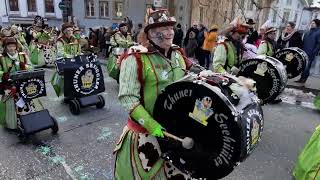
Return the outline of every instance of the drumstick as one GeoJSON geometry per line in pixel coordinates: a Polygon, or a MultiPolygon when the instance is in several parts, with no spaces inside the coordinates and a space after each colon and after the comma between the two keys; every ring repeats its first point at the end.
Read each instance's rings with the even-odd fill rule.
{"type": "Polygon", "coordinates": [[[186,149],[192,149],[192,148],[194,145],[194,140],[192,138],[186,137],[183,139],[180,138],[174,135],[167,132],[164,132],[164,135],[167,137],[181,142],[183,147],[186,149]]]}

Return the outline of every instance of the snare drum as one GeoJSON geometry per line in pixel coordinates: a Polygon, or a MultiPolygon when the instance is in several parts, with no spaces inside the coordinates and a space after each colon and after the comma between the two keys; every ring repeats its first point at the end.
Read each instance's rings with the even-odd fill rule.
{"type": "Polygon", "coordinates": [[[300,75],[304,70],[309,61],[308,56],[304,51],[299,48],[295,47],[291,47],[293,48],[285,48],[281,50],[275,54],[275,58],[276,58],[281,62],[282,62],[286,69],[288,78],[291,79],[292,79],[300,75]]]}
{"type": "Polygon", "coordinates": [[[237,76],[242,76],[253,79],[256,83],[257,93],[258,97],[261,99],[263,104],[269,103],[282,93],[287,83],[287,74],[285,68],[281,62],[274,58],[262,55],[255,58],[244,61],[241,63],[239,68],[240,70],[237,76]]]}
{"type": "Polygon", "coordinates": [[[159,95],[155,104],[154,113],[154,117],[167,131],[181,138],[188,137],[192,138],[195,143],[192,149],[185,149],[175,141],[167,138],[159,138],[158,140],[162,153],[163,158],[171,162],[179,169],[189,174],[194,178],[219,179],[224,177],[233,171],[234,167],[246,158],[255,148],[260,140],[264,122],[262,109],[258,102],[253,99],[251,104],[239,112],[236,108],[224,94],[222,90],[214,82],[212,85],[203,80],[199,80],[189,76],[166,87],[162,94],[159,95]]]}

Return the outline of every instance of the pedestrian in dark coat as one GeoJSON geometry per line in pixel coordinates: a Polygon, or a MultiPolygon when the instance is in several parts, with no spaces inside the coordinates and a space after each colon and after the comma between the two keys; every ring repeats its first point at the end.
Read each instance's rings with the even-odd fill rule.
{"type": "Polygon", "coordinates": [[[277,49],[280,50],[284,48],[293,47],[303,48],[301,47],[303,46],[301,34],[295,29],[295,23],[291,22],[289,22],[286,26],[286,27],[283,34],[280,37],[277,42],[277,49]]]}
{"type": "Polygon", "coordinates": [[[309,61],[307,66],[302,74],[300,79],[297,81],[295,82],[304,84],[307,80],[310,74],[310,72],[311,66],[316,56],[319,52],[320,48],[320,20],[318,19],[313,19],[310,25],[310,30],[305,33],[303,37],[303,49],[306,53],[308,55],[309,61]]]}

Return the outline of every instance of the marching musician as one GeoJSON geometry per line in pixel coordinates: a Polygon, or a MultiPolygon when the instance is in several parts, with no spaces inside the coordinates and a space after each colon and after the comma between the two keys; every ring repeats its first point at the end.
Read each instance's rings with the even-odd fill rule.
{"type": "Polygon", "coordinates": [[[25,39],[25,33],[21,32],[21,27],[15,26],[17,25],[12,25],[11,28],[12,36],[15,37],[18,43],[18,44],[22,46],[24,51],[27,52],[28,52],[28,45],[25,39]]]}
{"type": "Polygon", "coordinates": [[[173,27],[176,22],[175,17],[170,17],[168,11],[164,9],[152,11],[150,8],[147,13],[145,29],[139,34],[139,41],[143,46],[134,46],[129,49],[129,53],[135,51],[127,56],[121,63],[119,98],[120,101],[129,114],[128,124],[124,128],[123,133],[114,151],[116,155],[115,170],[115,179],[120,180],[134,179],[138,176],[142,179],[172,179],[180,177],[191,178],[187,175],[176,169],[170,174],[167,166],[173,166],[170,162],[166,162],[160,157],[161,152],[156,138],[164,138],[163,128],[152,116],[156,99],[163,89],[171,83],[183,77],[189,64],[184,58],[178,46],[173,45],[174,29],[173,27]],[[137,142],[148,142],[148,146],[144,146],[137,142]],[[144,147],[146,149],[141,151],[144,147]]]}
{"type": "Polygon", "coordinates": [[[124,23],[120,23],[119,27],[119,31],[114,34],[111,38],[110,42],[111,42],[112,47],[115,47],[128,48],[134,44],[131,34],[131,33],[128,32],[128,28],[127,24],[123,22],[124,23]]]}
{"type": "Polygon", "coordinates": [[[56,46],[57,44],[57,56],[59,57],[68,58],[72,58],[76,56],[81,54],[81,48],[80,43],[77,38],[77,37],[74,36],[74,27],[72,24],[68,23],[64,23],[61,28],[61,34],[57,41],[56,46]]]}
{"type": "Polygon", "coordinates": [[[238,66],[240,62],[242,59],[243,49],[242,40],[244,37],[248,32],[248,25],[239,23],[234,27],[233,25],[228,31],[227,29],[227,33],[225,41],[218,44],[214,53],[213,62],[213,70],[214,72],[223,73],[227,72],[228,73],[232,73],[237,74],[238,70],[238,66]]]}
{"type": "MultiPolygon", "coordinates": [[[[73,31],[74,33],[74,27],[72,24],[68,23],[63,23],[65,24],[62,24],[60,37],[58,39],[56,44],[57,48],[57,57],[66,59],[73,58],[76,56],[81,54],[81,47],[79,42],[78,41],[74,36],[73,31]]],[[[56,71],[52,78],[51,83],[53,86],[57,96],[61,96],[63,92],[63,88],[64,78],[60,76],[56,71]]]]}
{"type": "Polygon", "coordinates": [[[31,55],[30,59],[33,65],[38,66],[45,66],[47,63],[51,63],[54,59],[55,61],[55,49],[53,45],[53,39],[54,41],[52,34],[49,33],[51,32],[46,31],[45,28],[44,19],[40,16],[36,16],[34,19],[33,29],[30,32],[33,38],[33,39],[30,44],[30,48],[31,55]]]}
{"type": "Polygon", "coordinates": [[[264,39],[259,46],[257,53],[257,55],[262,55],[273,56],[275,52],[275,43],[276,33],[277,29],[273,27],[269,27],[265,32],[264,37],[264,39]]]}
{"type": "MultiPolygon", "coordinates": [[[[31,70],[32,66],[29,61],[29,57],[23,52],[18,52],[18,44],[17,40],[13,37],[7,37],[4,42],[4,51],[0,57],[0,94],[1,98],[0,103],[0,124],[5,126],[7,128],[12,130],[17,129],[17,113],[15,104],[17,100],[17,91],[15,87],[13,87],[9,80],[10,74],[22,70],[31,70]]],[[[38,99],[32,101],[34,105],[33,107],[28,107],[27,111],[35,111],[43,109],[38,99]]],[[[22,111],[21,107],[19,112],[22,111]]]]}

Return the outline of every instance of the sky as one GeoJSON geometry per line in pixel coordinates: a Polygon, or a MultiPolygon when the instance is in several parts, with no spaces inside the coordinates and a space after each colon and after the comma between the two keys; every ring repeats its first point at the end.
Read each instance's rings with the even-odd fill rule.
{"type": "Polygon", "coordinates": [[[315,6],[320,7],[320,2],[319,4],[320,0],[314,0],[313,3],[315,6]]]}

